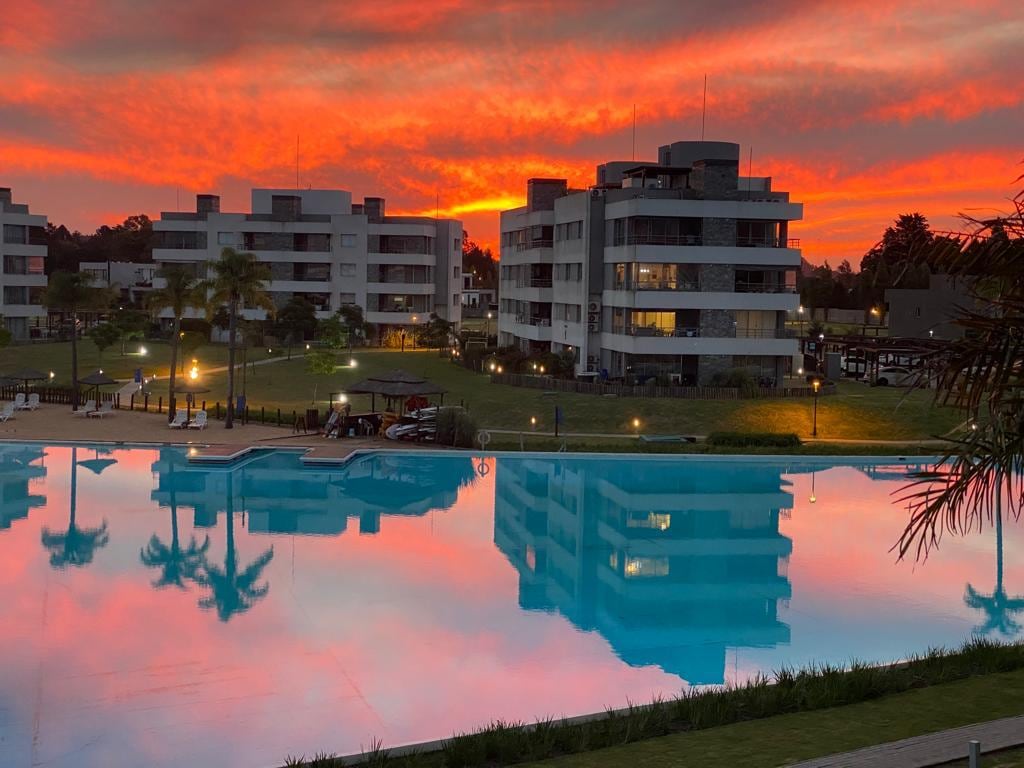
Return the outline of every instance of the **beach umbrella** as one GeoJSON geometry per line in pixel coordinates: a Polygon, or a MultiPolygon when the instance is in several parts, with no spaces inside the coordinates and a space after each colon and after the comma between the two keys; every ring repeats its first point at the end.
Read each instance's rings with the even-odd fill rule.
{"type": "Polygon", "coordinates": [[[48,378],[46,374],[36,369],[26,367],[7,374],[3,377],[24,383],[26,392],[29,386],[29,381],[36,381],[48,378]]]}
{"type": "Polygon", "coordinates": [[[100,387],[118,383],[117,381],[101,371],[96,371],[78,380],[79,385],[84,386],[90,389],[95,389],[96,393],[96,400],[100,400],[100,387]]]}

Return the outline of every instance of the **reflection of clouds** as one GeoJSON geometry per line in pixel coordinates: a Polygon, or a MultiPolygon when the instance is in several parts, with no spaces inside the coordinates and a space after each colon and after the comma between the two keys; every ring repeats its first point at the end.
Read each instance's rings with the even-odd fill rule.
{"type": "MultiPolygon", "coordinates": [[[[0,630],[0,691],[39,691],[38,745],[32,753],[34,696],[0,697],[0,737],[12,764],[51,763],[68,754],[83,768],[122,763],[162,766],[278,764],[287,753],[356,750],[375,736],[392,743],[441,737],[495,718],[520,719],[585,712],[678,691],[684,678],[708,681],[725,671],[729,681],[791,662],[890,657],[937,643],[953,644],[971,630],[976,618],[961,599],[964,582],[991,583],[991,541],[954,540],[918,571],[894,565],[887,547],[903,519],[888,495],[901,480],[872,481],[854,465],[834,470],[817,464],[818,504],[806,503],[811,476],[735,463],[735,471],[679,471],[686,461],[645,457],[637,462],[515,458],[490,459],[492,472],[461,488],[447,514],[399,514],[382,513],[379,534],[289,535],[325,531],[378,499],[350,499],[341,493],[342,470],[311,469],[278,490],[285,515],[273,519],[273,487],[288,477],[288,458],[238,468],[234,473],[174,463],[175,449],[122,451],[101,477],[80,471],[78,509],[93,523],[102,509],[115,535],[89,568],[52,571],[38,541],[41,527],[67,525],[70,449],[49,447],[48,475],[32,482],[48,503],[0,534],[0,589],[5,605],[0,630]],[[210,541],[207,557],[224,572],[227,552],[236,551],[239,574],[272,545],[275,553],[254,585],[271,585],[262,602],[226,623],[196,605],[210,591],[186,579],[184,589],[152,589],[162,570],[145,568],[138,555],[155,534],[170,548],[176,504],[180,543],[210,541]],[[791,591],[792,608],[756,617],[750,605],[780,605],[791,591]],[[794,515],[778,524],[776,510],[790,507],[794,515]],[[194,524],[192,502],[207,513],[194,524]],[[223,515],[234,502],[233,530],[223,515]],[[528,510],[520,521],[507,506],[528,510]]],[[[439,501],[458,484],[457,454],[423,464],[412,454],[351,469],[401,483],[427,482],[439,501]]],[[[1005,582],[1024,583],[1020,560],[1009,557],[1005,582]]],[[[1006,550],[1020,551],[1019,541],[1008,527],[1006,550]]]]}

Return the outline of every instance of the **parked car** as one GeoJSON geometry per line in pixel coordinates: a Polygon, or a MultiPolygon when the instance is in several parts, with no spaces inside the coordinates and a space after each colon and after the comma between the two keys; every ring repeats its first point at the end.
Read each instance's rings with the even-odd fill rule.
{"type": "Polygon", "coordinates": [[[898,366],[887,366],[879,369],[873,383],[878,386],[914,386],[918,373],[907,368],[898,366]]]}

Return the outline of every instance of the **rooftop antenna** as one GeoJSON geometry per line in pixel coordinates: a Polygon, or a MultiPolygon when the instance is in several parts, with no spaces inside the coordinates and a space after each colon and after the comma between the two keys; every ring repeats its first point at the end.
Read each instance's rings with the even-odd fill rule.
{"type": "Polygon", "coordinates": [[[704,79],[703,101],[702,112],[702,117],[700,141],[703,142],[705,135],[706,112],[707,96],[707,75],[705,72],[704,79]]]}
{"type": "Polygon", "coordinates": [[[636,106],[634,102],[633,109],[632,138],[632,155],[631,160],[635,163],[636,155],[636,106]]]}
{"type": "Polygon", "coordinates": [[[748,148],[749,150],[748,161],[748,199],[752,198],[752,158],[753,150],[752,145],[748,148]]]}
{"type": "Polygon", "coordinates": [[[299,170],[299,134],[297,134],[296,139],[295,159],[296,177],[296,186],[295,184],[296,191],[300,191],[299,170]]]}
{"type": "Polygon", "coordinates": [[[175,211],[181,211],[180,204],[180,186],[176,186],[176,204],[175,211]]]}
{"type": "Polygon", "coordinates": [[[439,191],[435,190],[435,220],[439,220],[439,191]]]}

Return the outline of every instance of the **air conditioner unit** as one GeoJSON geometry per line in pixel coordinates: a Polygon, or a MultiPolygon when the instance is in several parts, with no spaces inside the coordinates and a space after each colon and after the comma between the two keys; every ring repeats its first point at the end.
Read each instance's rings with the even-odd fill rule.
{"type": "Polygon", "coordinates": [[[600,323],[600,316],[594,313],[590,313],[588,316],[588,323],[600,323]]]}
{"type": "Polygon", "coordinates": [[[588,308],[587,310],[588,314],[599,313],[601,310],[601,302],[594,300],[588,302],[588,308]]]}
{"type": "Polygon", "coordinates": [[[586,360],[588,364],[592,364],[597,365],[600,361],[599,356],[593,355],[588,355],[586,360]]]}
{"type": "Polygon", "coordinates": [[[588,332],[593,333],[599,333],[599,324],[595,322],[590,322],[592,323],[588,323],[588,332]]]}

